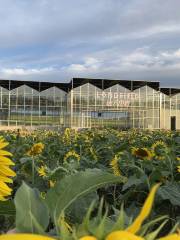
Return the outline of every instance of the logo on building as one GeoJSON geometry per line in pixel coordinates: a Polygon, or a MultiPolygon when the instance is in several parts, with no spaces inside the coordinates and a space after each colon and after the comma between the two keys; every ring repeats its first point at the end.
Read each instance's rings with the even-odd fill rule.
{"type": "Polygon", "coordinates": [[[134,93],[129,93],[111,92],[96,92],[97,100],[98,100],[102,101],[103,105],[107,106],[108,107],[129,107],[131,102],[137,100],[139,98],[138,94],[134,93]]]}

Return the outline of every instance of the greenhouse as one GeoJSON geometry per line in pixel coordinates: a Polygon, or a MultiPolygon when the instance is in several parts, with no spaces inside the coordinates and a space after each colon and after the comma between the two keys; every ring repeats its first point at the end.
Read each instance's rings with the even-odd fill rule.
{"type": "Polygon", "coordinates": [[[135,128],[152,129],[180,129],[180,89],[160,88],[160,82],[141,81],[96,79],[78,78],[73,78],[70,83],[65,83],[6,80],[0,80],[0,129],[7,128],[35,127],[33,128],[42,127],[46,128],[55,127],[60,128],[64,127],[79,128],[110,127],[115,127],[123,129],[135,128]]]}

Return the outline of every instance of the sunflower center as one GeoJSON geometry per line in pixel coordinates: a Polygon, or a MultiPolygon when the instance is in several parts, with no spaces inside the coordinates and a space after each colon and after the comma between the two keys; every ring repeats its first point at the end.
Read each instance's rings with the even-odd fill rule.
{"type": "Polygon", "coordinates": [[[139,148],[136,152],[137,156],[144,157],[148,157],[149,156],[147,151],[145,149],[139,148]]]}

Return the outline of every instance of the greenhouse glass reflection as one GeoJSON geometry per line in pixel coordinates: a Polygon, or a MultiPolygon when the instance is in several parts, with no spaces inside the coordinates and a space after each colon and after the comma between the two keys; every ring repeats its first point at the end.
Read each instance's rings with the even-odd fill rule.
{"type": "Polygon", "coordinates": [[[159,82],[114,80],[76,78],[75,78],[71,82],[67,83],[39,82],[31,81],[0,80],[0,127],[18,127],[42,127],[49,128],[54,127],[61,128],[67,127],[78,128],[113,127],[124,129],[134,128],[155,129],[163,128],[166,129],[180,129],[180,89],[164,88],[160,88],[159,82]]]}

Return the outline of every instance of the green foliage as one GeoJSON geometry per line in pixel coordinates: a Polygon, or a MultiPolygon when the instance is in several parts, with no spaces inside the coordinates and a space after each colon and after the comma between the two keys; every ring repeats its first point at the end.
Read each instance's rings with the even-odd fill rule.
{"type": "Polygon", "coordinates": [[[108,173],[102,171],[97,169],[93,169],[91,170],[87,170],[84,172],[79,172],[71,176],[67,176],[57,183],[55,187],[48,191],[46,201],[48,206],[50,210],[50,213],[56,223],[66,209],[74,202],[81,197],[82,197],[94,191],[99,188],[100,188],[109,184],[117,183],[121,183],[125,182],[126,179],[123,177],[118,177],[108,173]]]}
{"type": "Polygon", "coordinates": [[[169,200],[170,201],[172,205],[176,206],[180,206],[180,184],[176,183],[169,183],[161,187],[159,191],[159,195],[165,200],[169,200]]]}
{"type": "Polygon", "coordinates": [[[49,215],[48,210],[40,195],[38,190],[30,188],[27,184],[23,183],[21,187],[17,190],[16,195],[14,201],[15,201],[16,213],[16,230],[20,232],[36,233],[43,234],[47,227],[49,222],[49,215]]]}
{"type": "MultiPolygon", "coordinates": [[[[96,129],[75,131],[70,129],[67,131],[54,132],[50,131],[35,131],[3,132],[1,133],[7,140],[10,144],[7,148],[13,155],[12,159],[15,163],[14,169],[17,175],[10,186],[13,190],[11,199],[15,198],[17,212],[16,217],[17,229],[21,231],[32,232],[41,232],[48,231],[55,234],[61,228],[65,235],[67,231],[66,221],[72,227],[77,224],[82,223],[85,213],[93,200],[96,202],[92,215],[93,221],[89,220],[89,227],[95,235],[95,231],[100,237],[102,228],[109,229],[117,220],[121,213],[120,223],[122,224],[122,211],[119,210],[124,203],[123,214],[124,227],[128,224],[132,218],[136,217],[151,187],[157,182],[162,183],[156,198],[156,203],[151,216],[158,218],[168,214],[170,221],[159,231],[162,233],[171,229],[179,219],[180,213],[180,197],[179,193],[180,173],[178,170],[180,163],[180,132],[162,131],[135,130],[123,131],[111,129],[96,129]],[[27,151],[37,142],[42,142],[45,146],[43,152],[33,158],[27,155],[27,151]],[[132,148],[145,148],[153,153],[152,159],[148,160],[133,154],[132,148]],[[97,211],[97,207],[103,197],[104,203],[101,217],[95,218],[97,211]],[[111,164],[116,155],[116,166],[119,170],[121,177],[114,176],[115,172],[111,164]],[[73,156],[64,161],[66,154],[74,151],[78,155],[80,160],[73,156]],[[46,172],[44,176],[40,175],[39,170],[41,166],[45,166],[46,172]],[[154,149],[153,145],[159,142],[164,144],[154,149]],[[22,181],[26,182],[28,185],[21,186],[22,181]],[[55,229],[56,222],[59,228],[55,229]],[[32,202],[36,204],[29,207],[32,202]],[[64,213],[64,218],[59,219],[64,213]],[[107,206],[108,210],[104,218],[107,206]],[[41,196],[46,198],[44,201],[41,196]],[[61,221],[62,226],[59,225],[61,221]]],[[[14,227],[13,223],[15,215],[14,201],[10,200],[8,202],[0,203],[0,231],[2,231],[10,226],[14,227]]],[[[144,230],[148,235],[148,230],[144,228],[144,230]]],[[[156,233],[148,237],[153,238],[156,233]]],[[[120,225],[116,228],[119,229],[120,225]]]]}
{"type": "Polygon", "coordinates": [[[15,216],[16,212],[15,211],[15,207],[13,201],[12,201],[8,200],[10,201],[0,202],[0,215],[13,216],[15,216]]]}

